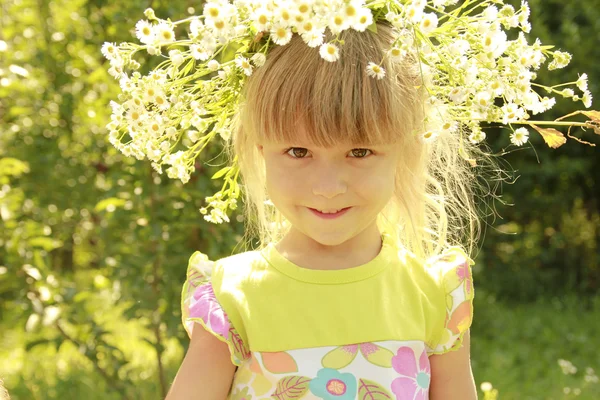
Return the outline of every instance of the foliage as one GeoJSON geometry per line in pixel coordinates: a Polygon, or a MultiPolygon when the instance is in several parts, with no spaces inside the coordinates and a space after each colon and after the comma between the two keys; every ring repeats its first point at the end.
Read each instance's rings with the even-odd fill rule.
{"type": "MultiPolygon", "coordinates": [[[[507,168],[514,168],[516,182],[503,188],[504,200],[510,207],[488,204],[489,208],[496,207],[503,220],[492,220],[477,260],[480,274],[478,283],[499,294],[502,300],[514,302],[531,301],[542,295],[555,295],[572,291],[583,294],[599,293],[600,285],[600,224],[599,181],[596,172],[600,166],[597,148],[571,141],[559,149],[548,152],[542,139],[532,135],[529,147],[511,149],[507,140],[499,137],[493,143],[494,148],[506,148],[507,168]]],[[[568,2],[531,0],[533,34],[545,41],[557,44],[557,48],[570,49],[574,52],[572,63],[563,72],[570,76],[589,69],[591,79],[599,74],[588,62],[600,56],[600,50],[596,44],[597,22],[600,17],[599,1],[568,2]]],[[[568,112],[569,102],[559,101],[550,118],[556,118],[568,112]]],[[[591,87],[593,93],[598,93],[598,82],[591,87]]],[[[597,136],[584,135],[597,144],[597,136]]],[[[582,132],[574,131],[573,136],[582,136],[582,132]]],[[[548,76],[541,80],[555,79],[548,76]]]]}
{"type": "MultiPolygon", "coordinates": [[[[93,398],[157,398],[164,394],[180,363],[187,340],[179,319],[180,292],[189,255],[198,248],[214,259],[235,252],[243,228],[238,220],[229,225],[207,225],[199,211],[207,194],[219,189],[211,178],[224,160],[218,148],[211,148],[202,159],[212,165],[196,164],[196,172],[186,185],[163,178],[145,163],[123,158],[107,141],[108,101],[119,93],[99,51],[103,41],[135,40],[130,29],[150,4],[161,15],[181,16],[200,3],[154,0],[146,4],[100,0],[0,0],[0,332],[0,373],[15,399],[93,398]]],[[[485,237],[475,270],[476,286],[491,293],[500,302],[531,300],[543,295],[574,291],[582,297],[598,292],[599,275],[597,174],[599,159],[594,148],[573,142],[549,152],[541,138],[532,136],[530,144],[544,150],[537,155],[532,148],[522,148],[505,156],[521,175],[516,184],[505,188],[505,200],[517,205],[499,209],[505,220],[485,237]]],[[[584,312],[573,304],[565,308],[547,308],[542,301],[527,313],[527,304],[510,309],[500,303],[480,307],[473,330],[476,381],[489,380],[508,399],[520,392],[519,375],[533,382],[526,389],[532,398],[563,398],[556,390],[560,373],[546,367],[562,357],[579,366],[600,366],[600,361],[587,349],[597,347],[592,335],[600,308],[596,305],[584,312]],[[539,364],[520,364],[539,354],[539,364]]],[[[590,68],[589,60],[599,58],[595,23],[600,19],[600,1],[531,0],[534,34],[575,53],[571,67],[563,71],[570,76],[587,69],[592,83],[600,82],[600,73],[590,68]]],[[[508,139],[488,133],[494,148],[508,147],[508,139]]],[[[558,103],[555,116],[566,114],[558,103]]]]}
{"type": "MultiPolygon", "coordinates": [[[[107,143],[104,126],[109,117],[108,100],[118,91],[106,71],[99,49],[104,40],[131,34],[123,29],[130,25],[131,18],[143,12],[140,4],[97,1],[2,1],[1,37],[6,47],[2,54],[2,84],[0,88],[0,178],[2,182],[0,240],[0,313],[3,327],[24,327],[27,340],[25,350],[32,351],[38,347],[61,349],[76,347],[107,390],[133,399],[135,373],[130,367],[132,357],[110,328],[111,317],[118,309],[120,318],[136,322],[145,341],[155,352],[154,379],[160,383],[158,392],[166,393],[169,379],[162,363],[168,338],[177,338],[182,348],[187,342],[180,322],[179,301],[187,260],[193,249],[201,249],[212,257],[225,255],[239,238],[241,226],[205,227],[198,210],[207,192],[214,189],[210,176],[218,169],[198,164],[195,178],[185,186],[162,178],[144,164],[123,158],[107,143]]],[[[183,14],[183,5],[165,3],[164,13],[183,14]]],[[[206,154],[216,166],[222,161],[218,148],[206,154]]],[[[35,388],[36,377],[27,377],[35,388]]],[[[40,396],[35,389],[31,398],[40,396]]]]}

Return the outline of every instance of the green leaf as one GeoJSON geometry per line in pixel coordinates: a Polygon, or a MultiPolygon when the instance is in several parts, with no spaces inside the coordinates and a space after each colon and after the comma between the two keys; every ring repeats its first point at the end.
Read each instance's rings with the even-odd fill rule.
{"type": "Polygon", "coordinates": [[[355,358],[359,350],[356,347],[353,352],[348,350],[342,346],[340,346],[328,352],[322,359],[321,363],[325,368],[338,369],[344,368],[350,364],[355,358]]]}
{"type": "Polygon", "coordinates": [[[232,167],[225,167],[223,168],[214,174],[211,178],[212,179],[218,179],[225,175],[231,168],[232,167]]]}
{"type": "Polygon", "coordinates": [[[28,163],[22,161],[15,158],[7,157],[0,159],[0,176],[13,176],[17,177],[21,175],[30,171],[28,163]]]}
{"type": "Polygon", "coordinates": [[[50,251],[60,247],[64,244],[59,240],[47,237],[35,237],[28,240],[28,244],[32,247],[40,247],[47,251],[50,251]]]}
{"type": "Polygon", "coordinates": [[[367,27],[368,30],[374,33],[377,33],[377,25],[375,21],[372,24],[367,27]]]}
{"type": "Polygon", "coordinates": [[[56,339],[39,339],[28,342],[27,342],[25,346],[25,350],[28,352],[29,351],[33,348],[37,346],[47,344],[54,343],[54,340],[56,339]]]}
{"type": "Polygon", "coordinates": [[[311,379],[307,377],[301,376],[289,376],[281,379],[277,382],[276,390],[272,393],[271,397],[280,400],[285,400],[300,399],[308,392],[309,386],[311,379]]]}
{"type": "Polygon", "coordinates": [[[116,197],[112,197],[99,201],[94,208],[94,210],[98,212],[106,210],[109,206],[120,207],[124,205],[126,201],[124,199],[114,198],[116,197]]]}
{"type": "Polygon", "coordinates": [[[389,391],[379,384],[373,381],[365,379],[359,379],[358,395],[358,399],[363,400],[386,400],[395,398],[389,393],[389,391]]]}

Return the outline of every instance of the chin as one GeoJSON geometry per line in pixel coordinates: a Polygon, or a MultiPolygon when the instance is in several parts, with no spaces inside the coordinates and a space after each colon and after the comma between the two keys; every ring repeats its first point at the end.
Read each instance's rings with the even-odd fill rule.
{"type": "Polygon", "coordinates": [[[348,236],[348,232],[343,232],[327,234],[319,233],[316,232],[313,234],[306,235],[316,242],[324,246],[336,246],[342,244],[348,240],[353,236],[348,236]]]}

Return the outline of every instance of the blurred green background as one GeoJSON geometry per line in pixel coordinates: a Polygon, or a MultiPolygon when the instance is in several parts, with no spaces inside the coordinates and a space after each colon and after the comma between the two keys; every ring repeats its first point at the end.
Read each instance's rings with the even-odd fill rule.
{"type": "MultiPolygon", "coordinates": [[[[202,10],[200,1],[30,0],[0,0],[0,374],[13,399],[163,399],[181,362],[188,340],[180,321],[179,300],[188,257],[199,248],[213,259],[228,255],[243,233],[239,220],[229,226],[206,224],[198,211],[207,195],[219,188],[209,178],[219,167],[219,149],[211,149],[203,161],[213,160],[212,166],[197,164],[197,172],[186,186],[157,175],[147,163],[125,158],[109,145],[105,126],[111,114],[107,103],[119,93],[118,83],[107,74],[108,65],[99,52],[103,42],[134,41],[133,28],[147,7],[153,7],[159,17],[179,19],[202,10]]],[[[488,140],[494,151],[507,151],[505,168],[515,170],[516,183],[502,186],[503,202],[486,203],[502,218],[490,218],[473,271],[477,290],[472,338],[472,362],[476,383],[490,382],[499,392],[498,399],[599,399],[600,339],[600,253],[599,150],[572,140],[557,150],[548,149],[539,135],[532,133],[530,143],[520,149],[510,145],[507,132],[488,130],[488,140]]],[[[592,94],[599,97],[600,0],[534,0],[532,6],[533,37],[575,54],[570,68],[539,74],[547,84],[575,81],[578,73],[588,72],[592,94]]],[[[560,99],[549,119],[565,114],[582,105],[560,99]]],[[[600,140],[590,131],[573,130],[573,134],[597,144],[600,140]]]]}

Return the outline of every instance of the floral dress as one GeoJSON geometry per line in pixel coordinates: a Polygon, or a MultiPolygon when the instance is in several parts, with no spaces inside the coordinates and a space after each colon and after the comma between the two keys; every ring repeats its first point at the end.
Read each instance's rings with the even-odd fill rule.
{"type": "Polygon", "coordinates": [[[382,250],[374,259],[358,267],[335,270],[315,270],[299,267],[288,260],[271,244],[260,251],[250,251],[211,262],[201,251],[191,255],[182,294],[182,321],[190,337],[195,326],[206,329],[228,345],[232,363],[237,366],[228,399],[240,400],[277,399],[375,400],[379,399],[420,400],[428,399],[431,376],[429,356],[459,349],[463,336],[472,322],[474,293],[471,271],[472,261],[460,247],[452,247],[425,262],[419,262],[416,257],[395,243],[389,235],[384,233],[382,250]]]}

